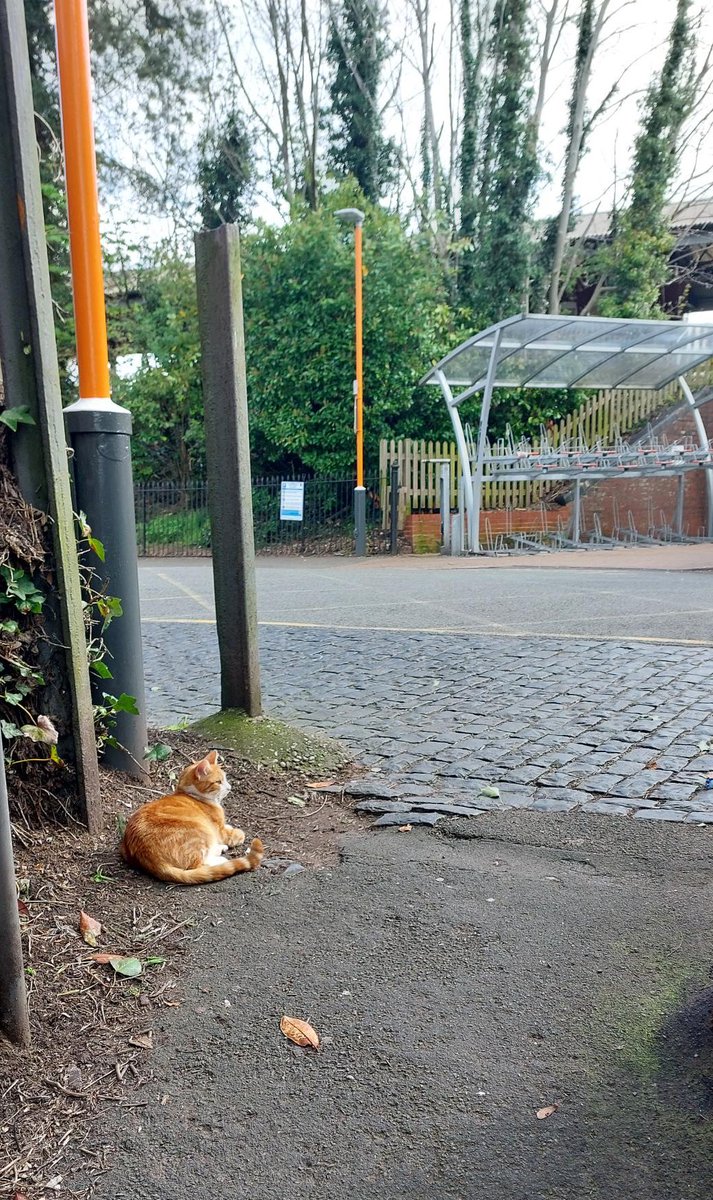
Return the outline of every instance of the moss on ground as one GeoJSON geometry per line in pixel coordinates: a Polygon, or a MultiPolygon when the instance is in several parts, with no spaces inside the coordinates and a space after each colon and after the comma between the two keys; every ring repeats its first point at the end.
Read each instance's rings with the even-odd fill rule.
{"type": "Polygon", "coordinates": [[[690,975],[680,970],[667,979],[662,979],[658,988],[655,992],[641,996],[631,1001],[630,1005],[620,1018],[618,1033],[620,1041],[617,1047],[622,1063],[630,1069],[647,1076],[657,1075],[661,1068],[661,1034],[666,1021],[681,1003],[690,975]]]}
{"type": "Polygon", "coordinates": [[[286,724],[265,717],[251,718],[239,710],[223,710],[200,720],[191,726],[195,732],[216,743],[233,749],[249,761],[262,765],[278,765],[287,768],[326,772],[339,770],[349,762],[349,756],[339,743],[317,735],[306,733],[286,724]]]}

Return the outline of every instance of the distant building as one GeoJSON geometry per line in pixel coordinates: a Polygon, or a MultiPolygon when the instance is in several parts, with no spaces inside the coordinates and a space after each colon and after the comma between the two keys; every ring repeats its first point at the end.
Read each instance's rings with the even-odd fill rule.
{"type": "MultiPolygon", "coordinates": [[[[681,314],[713,310],[713,197],[667,205],[667,214],[670,228],[676,239],[670,259],[670,279],[663,290],[662,305],[667,312],[681,314]]],[[[610,240],[611,214],[605,210],[577,216],[568,238],[583,268],[588,257],[610,240]]],[[[597,279],[580,268],[578,280],[565,295],[561,309],[579,314],[587,311],[597,286],[597,279]]]]}

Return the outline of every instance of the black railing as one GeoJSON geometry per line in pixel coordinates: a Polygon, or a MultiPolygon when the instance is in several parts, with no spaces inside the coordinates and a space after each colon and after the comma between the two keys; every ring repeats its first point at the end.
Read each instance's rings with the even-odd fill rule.
{"type": "MultiPolygon", "coordinates": [[[[256,551],[267,553],[317,554],[350,553],[353,547],[354,533],[353,506],[354,480],[304,479],[303,520],[282,520],[280,514],[282,477],[253,481],[253,511],[256,551]]],[[[146,556],[192,556],[209,555],[211,550],[207,489],[205,481],[187,484],[167,483],[139,483],[135,487],[137,537],[139,554],[146,556]]],[[[383,531],[379,481],[373,479],[366,481],[368,552],[386,552],[389,547],[389,532],[383,531]]]]}

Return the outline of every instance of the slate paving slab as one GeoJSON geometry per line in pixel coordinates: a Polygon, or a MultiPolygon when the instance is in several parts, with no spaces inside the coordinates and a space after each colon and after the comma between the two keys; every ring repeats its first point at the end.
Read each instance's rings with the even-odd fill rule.
{"type": "Polygon", "coordinates": [[[405,824],[433,826],[444,818],[439,812],[409,812],[404,814],[388,813],[381,816],[372,824],[372,828],[381,828],[393,826],[401,826],[405,824]]]}

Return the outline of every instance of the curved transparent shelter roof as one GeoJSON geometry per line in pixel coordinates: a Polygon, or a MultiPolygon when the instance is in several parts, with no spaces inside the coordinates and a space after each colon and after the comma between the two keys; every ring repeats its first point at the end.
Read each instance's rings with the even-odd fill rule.
{"type": "Polygon", "coordinates": [[[519,314],[504,320],[465,341],[426,373],[421,383],[447,384],[454,396],[450,403],[456,404],[485,387],[492,353],[495,346],[493,387],[580,388],[616,388],[659,389],[713,356],[713,326],[686,322],[532,314],[519,314]]]}

